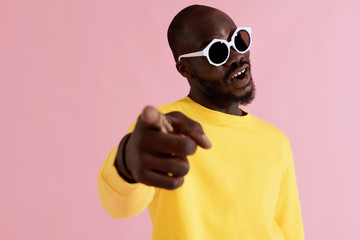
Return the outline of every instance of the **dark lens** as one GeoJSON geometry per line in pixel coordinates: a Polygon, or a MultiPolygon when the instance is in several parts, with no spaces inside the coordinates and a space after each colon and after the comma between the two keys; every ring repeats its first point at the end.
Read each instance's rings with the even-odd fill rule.
{"type": "Polygon", "coordinates": [[[247,50],[250,44],[250,37],[249,33],[245,30],[240,30],[237,34],[234,40],[236,49],[239,51],[243,52],[247,50]]]}
{"type": "Polygon", "coordinates": [[[228,48],[226,44],[221,42],[216,42],[210,47],[209,52],[209,57],[211,60],[213,62],[217,64],[223,63],[227,58],[228,56],[228,48]]]}

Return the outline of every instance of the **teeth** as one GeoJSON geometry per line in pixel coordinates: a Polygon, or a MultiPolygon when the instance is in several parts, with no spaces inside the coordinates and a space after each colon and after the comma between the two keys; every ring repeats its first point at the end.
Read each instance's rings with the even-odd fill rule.
{"type": "Polygon", "coordinates": [[[234,78],[240,75],[245,72],[246,69],[243,70],[235,74],[232,78],[234,78]]]}

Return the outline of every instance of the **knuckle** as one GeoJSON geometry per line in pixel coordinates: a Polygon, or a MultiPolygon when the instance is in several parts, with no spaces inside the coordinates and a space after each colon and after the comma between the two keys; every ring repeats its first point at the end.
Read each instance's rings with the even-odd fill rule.
{"type": "Polygon", "coordinates": [[[202,133],[203,131],[201,124],[197,122],[193,121],[190,125],[193,132],[198,132],[202,133]]]}
{"type": "Polygon", "coordinates": [[[183,118],[184,114],[178,111],[174,111],[167,114],[168,115],[178,118],[183,118]]]}
{"type": "Polygon", "coordinates": [[[193,128],[197,128],[202,129],[201,124],[199,122],[193,121],[192,120],[191,125],[193,128]]]}

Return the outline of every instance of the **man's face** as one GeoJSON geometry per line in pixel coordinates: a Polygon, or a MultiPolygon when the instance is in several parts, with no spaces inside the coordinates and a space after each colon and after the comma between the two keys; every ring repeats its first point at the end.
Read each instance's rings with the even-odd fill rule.
{"type": "MultiPolygon", "coordinates": [[[[183,59],[190,64],[193,73],[188,78],[191,88],[190,95],[196,95],[211,101],[224,101],[237,102],[241,104],[248,104],[254,99],[254,85],[252,80],[249,57],[250,53],[249,51],[244,54],[240,54],[230,47],[230,56],[226,63],[218,67],[211,65],[208,61],[206,57],[196,57],[183,59]],[[233,76],[245,69],[245,72],[236,77],[233,76]]],[[[203,50],[211,40],[215,38],[222,39],[229,41],[237,26],[234,23],[227,15],[220,11],[216,11],[209,14],[203,14],[191,20],[194,24],[185,29],[185,33],[186,39],[184,45],[185,53],[203,50]]]]}

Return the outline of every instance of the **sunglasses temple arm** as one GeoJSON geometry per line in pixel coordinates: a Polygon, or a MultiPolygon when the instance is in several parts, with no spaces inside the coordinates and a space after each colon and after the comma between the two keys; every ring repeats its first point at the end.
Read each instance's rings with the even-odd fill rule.
{"type": "Polygon", "coordinates": [[[181,55],[182,56],[179,56],[178,60],[179,62],[181,58],[193,57],[204,56],[205,56],[203,52],[204,51],[197,51],[199,52],[195,52],[181,55]]]}

